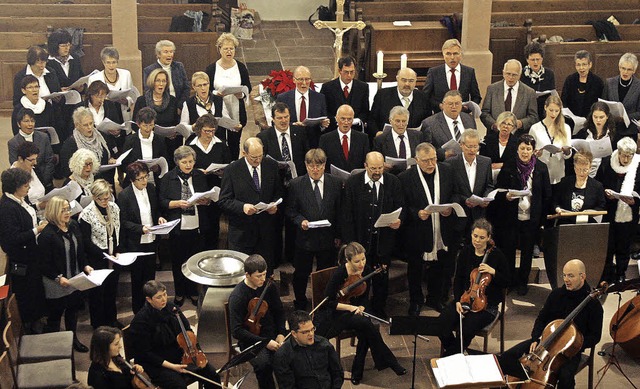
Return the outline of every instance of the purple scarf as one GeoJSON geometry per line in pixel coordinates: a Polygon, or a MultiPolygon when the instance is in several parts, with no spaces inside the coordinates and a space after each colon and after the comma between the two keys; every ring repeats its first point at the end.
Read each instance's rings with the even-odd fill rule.
{"type": "Polygon", "coordinates": [[[533,154],[528,163],[522,162],[520,158],[516,158],[516,164],[519,175],[520,180],[522,184],[522,189],[526,188],[528,178],[532,173],[534,169],[536,162],[537,158],[533,154]]]}

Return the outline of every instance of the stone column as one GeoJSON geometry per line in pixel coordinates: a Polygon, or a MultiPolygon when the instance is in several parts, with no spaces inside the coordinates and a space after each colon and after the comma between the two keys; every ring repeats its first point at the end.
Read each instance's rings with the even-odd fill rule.
{"type": "Polygon", "coordinates": [[[480,92],[484,96],[487,87],[491,82],[491,78],[492,54],[489,50],[490,32],[490,28],[492,5],[492,0],[464,0],[462,35],[462,49],[464,54],[463,63],[468,66],[475,68],[476,76],[478,81],[480,92]]]}
{"type": "Polygon", "coordinates": [[[111,0],[111,10],[112,38],[113,46],[118,49],[120,57],[119,63],[119,67],[127,69],[131,72],[133,83],[142,94],[143,89],[142,74],[142,59],[138,44],[138,40],[137,5],[136,0],[111,0]]]}

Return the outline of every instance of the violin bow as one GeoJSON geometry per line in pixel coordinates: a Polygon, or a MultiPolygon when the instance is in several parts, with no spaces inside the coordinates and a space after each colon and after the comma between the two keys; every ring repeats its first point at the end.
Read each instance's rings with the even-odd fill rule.
{"type": "MultiPolygon", "coordinates": [[[[327,296],[309,313],[310,316],[314,314],[316,310],[318,310],[327,300],[328,302],[329,297],[327,296]]],[[[283,343],[290,337],[291,333],[290,331],[289,334],[286,335],[283,341],[283,343]]]]}
{"type": "Polygon", "coordinates": [[[226,386],[222,384],[216,382],[203,376],[191,371],[184,369],[184,372],[193,376],[199,379],[215,385],[221,388],[226,389],[239,389],[241,386],[246,377],[250,372],[245,373],[234,385],[230,386],[226,386]]]}
{"type": "MultiPolygon", "coordinates": [[[[391,324],[391,322],[383,319],[374,315],[370,314],[366,312],[363,312],[363,316],[373,319],[382,323],[390,326],[391,324]]],[[[430,339],[425,336],[421,335],[417,335],[418,338],[427,342],[430,342],[430,339]]]]}

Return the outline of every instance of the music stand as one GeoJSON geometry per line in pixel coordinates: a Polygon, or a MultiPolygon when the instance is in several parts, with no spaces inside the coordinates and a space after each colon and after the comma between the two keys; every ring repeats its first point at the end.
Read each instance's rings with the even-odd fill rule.
{"type": "Polygon", "coordinates": [[[243,363],[247,362],[256,357],[258,353],[262,351],[270,341],[269,339],[265,339],[254,344],[250,346],[236,355],[232,358],[224,365],[216,371],[219,374],[243,363]]]}
{"type": "Polygon", "coordinates": [[[414,341],[412,367],[412,378],[411,389],[414,389],[415,382],[416,366],[417,340],[419,335],[428,335],[439,336],[441,333],[439,317],[417,316],[395,316],[390,319],[390,327],[389,331],[390,335],[414,335],[414,341]]]}

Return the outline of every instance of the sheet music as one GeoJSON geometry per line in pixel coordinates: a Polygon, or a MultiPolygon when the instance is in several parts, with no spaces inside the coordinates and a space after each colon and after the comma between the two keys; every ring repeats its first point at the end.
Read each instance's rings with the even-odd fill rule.
{"type": "Polygon", "coordinates": [[[555,89],[551,89],[551,90],[540,91],[536,91],[536,97],[547,96],[547,95],[559,97],[558,93],[555,89]]]}
{"type": "Polygon", "coordinates": [[[474,194],[465,200],[475,206],[484,204],[484,203],[493,201],[496,198],[486,197],[481,197],[474,194]]]}
{"type": "Polygon", "coordinates": [[[151,233],[155,235],[166,235],[168,234],[180,223],[181,219],[174,219],[176,220],[166,222],[166,223],[161,224],[150,227],[149,228],[149,233],[151,233]]]}
{"type": "Polygon", "coordinates": [[[387,227],[394,222],[399,219],[400,214],[402,210],[402,207],[401,207],[390,213],[381,214],[374,224],[374,227],[377,228],[387,227]]]}
{"type": "Polygon", "coordinates": [[[268,204],[267,204],[263,202],[259,202],[259,203],[254,205],[258,210],[257,214],[261,213],[276,206],[277,206],[282,203],[283,199],[279,197],[279,199],[275,201],[268,204]]]}
{"type": "Polygon", "coordinates": [[[607,136],[603,137],[603,138],[596,140],[572,139],[571,142],[572,147],[579,151],[586,150],[590,151],[594,158],[601,158],[609,156],[612,154],[611,139],[607,136]]]}
{"type": "Polygon", "coordinates": [[[363,168],[355,169],[350,172],[348,172],[335,166],[335,165],[331,164],[330,167],[330,174],[342,180],[342,181],[346,181],[351,175],[354,175],[364,171],[366,170],[363,168]]]}
{"type": "Polygon", "coordinates": [[[311,229],[320,228],[331,227],[331,223],[328,220],[324,219],[325,220],[314,221],[308,222],[308,228],[311,229]]]}
{"type": "Polygon", "coordinates": [[[51,191],[39,199],[37,200],[40,202],[48,201],[55,196],[59,196],[70,202],[74,200],[82,194],[82,189],[76,181],[70,180],[65,186],[51,190],[51,191]]]}
{"type": "Polygon", "coordinates": [[[129,149],[123,153],[116,159],[116,163],[113,164],[101,165],[99,169],[100,172],[106,171],[122,165],[122,161],[130,154],[133,149],[129,149]]]}
{"type": "Polygon", "coordinates": [[[57,132],[54,127],[36,127],[35,130],[40,131],[47,134],[49,136],[51,145],[55,145],[60,144],[60,141],[57,132]]]}
{"type": "Polygon", "coordinates": [[[51,99],[60,96],[65,96],[65,105],[75,105],[81,103],[81,96],[79,92],[75,90],[67,90],[69,91],[54,92],[49,94],[41,97],[45,100],[51,99]]]}
{"type": "Polygon", "coordinates": [[[205,174],[219,172],[219,171],[223,171],[229,164],[222,164],[212,163],[206,168],[205,173],[205,174]]]}
{"type": "Polygon", "coordinates": [[[241,86],[228,86],[222,88],[222,89],[215,91],[221,96],[226,96],[231,94],[242,93],[246,96],[245,97],[249,96],[249,92],[247,86],[243,85],[241,86]]]}
{"type": "Polygon", "coordinates": [[[130,126],[136,122],[131,121],[125,121],[124,123],[120,124],[114,122],[108,118],[104,118],[102,122],[96,126],[96,129],[101,132],[107,134],[111,131],[115,131],[116,130],[120,131],[124,130],[127,135],[133,133],[132,127],[130,126]]]}
{"type": "Polygon", "coordinates": [[[556,154],[554,153],[562,152],[562,147],[552,144],[547,144],[542,147],[538,149],[547,151],[551,154],[556,154]]]}
{"type": "Polygon", "coordinates": [[[128,252],[126,253],[120,253],[116,256],[113,256],[106,253],[102,253],[104,257],[117,264],[122,266],[126,266],[130,265],[136,261],[139,256],[143,256],[156,254],[152,252],[128,252]]]}
{"type": "Polygon", "coordinates": [[[138,161],[146,164],[148,166],[147,167],[151,168],[157,165],[160,166],[161,171],[158,175],[158,178],[162,178],[168,171],[168,164],[165,158],[164,157],[160,157],[158,158],[145,160],[143,159],[139,159],[138,161]]]}
{"type": "Polygon", "coordinates": [[[605,192],[606,192],[614,198],[616,199],[620,199],[625,198],[625,199],[636,198],[640,198],[640,193],[639,195],[636,191],[632,191],[631,194],[624,194],[617,192],[614,191],[610,189],[606,189],[605,192]]]}
{"type": "Polygon", "coordinates": [[[411,157],[406,159],[402,158],[394,158],[396,157],[385,156],[385,163],[389,164],[392,168],[396,167],[402,169],[407,169],[412,166],[416,164],[416,162],[415,158],[411,157]]]}
{"type": "Polygon", "coordinates": [[[70,212],[71,216],[73,216],[80,213],[83,209],[83,208],[76,200],[72,200],[74,201],[69,202],[70,212]]]}
{"type": "Polygon", "coordinates": [[[208,191],[204,192],[195,193],[186,201],[190,203],[190,204],[194,204],[199,200],[203,198],[207,198],[215,202],[217,202],[219,198],[220,191],[220,187],[214,186],[213,188],[208,191]]]}
{"type": "Polygon", "coordinates": [[[481,114],[481,109],[479,105],[473,101],[469,101],[462,103],[463,107],[466,107],[473,116],[475,118],[479,118],[481,114]]]}
{"type": "Polygon", "coordinates": [[[88,276],[83,272],[81,272],[75,276],[69,279],[70,286],[80,291],[91,289],[95,287],[100,286],[113,270],[114,269],[101,269],[97,270],[93,270],[88,276]]]}
{"type": "Polygon", "coordinates": [[[606,104],[609,106],[611,115],[615,117],[622,117],[626,127],[628,127],[631,123],[625,108],[622,102],[609,101],[599,98],[598,101],[606,104]]]}
{"type": "Polygon", "coordinates": [[[69,86],[69,89],[77,89],[81,88],[86,84],[88,84],[88,81],[90,77],[100,72],[96,69],[94,69],[91,73],[82,77],[81,77],[69,86]]]}
{"type": "Polygon", "coordinates": [[[324,116],[320,116],[322,117],[312,118],[307,118],[302,122],[304,126],[312,126],[319,125],[328,117],[324,116]]]}
{"type": "Polygon", "coordinates": [[[237,132],[235,128],[240,122],[227,117],[220,117],[215,119],[217,119],[217,126],[222,127],[232,131],[237,132]]]}
{"type": "Polygon", "coordinates": [[[191,125],[183,123],[181,123],[176,126],[165,127],[157,125],[156,124],[154,128],[154,132],[162,136],[167,137],[171,137],[177,134],[182,135],[186,139],[193,133],[191,125]]]}
{"type": "Polygon", "coordinates": [[[573,130],[572,135],[576,135],[582,128],[584,128],[587,120],[586,118],[575,115],[569,108],[563,108],[562,110],[562,114],[571,118],[574,122],[574,126],[573,130]]]}
{"type": "Polygon", "coordinates": [[[484,383],[504,382],[500,369],[493,354],[477,355],[470,355],[466,356],[460,353],[448,357],[437,359],[437,366],[438,374],[433,370],[440,387],[457,385],[484,383]]]}
{"type": "Polygon", "coordinates": [[[130,100],[131,101],[135,102],[140,95],[139,91],[134,85],[131,89],[117,90],[110,90],[108,94],[107,93],[107,98],[112,101],[119,103],[123,105],[128,105],[130,100]]]}
{"type": "Polygon", "coordinates": [[[458,217],[466,217],[466,213],[465,213],[463,208],[457,203],[447,203],[443,204],[432,204],[427,206],[424,210],[433,213],[440,213],[449,209],[453,209],[458,217]]]}
{"type": "Polygon", "coordinates": [[[441,146],[442,149],[446,151],[452,151],[456,154],[458,154],[462,153],[461,147],[459,143],[453,138],[451,139],[441,146]]]}

